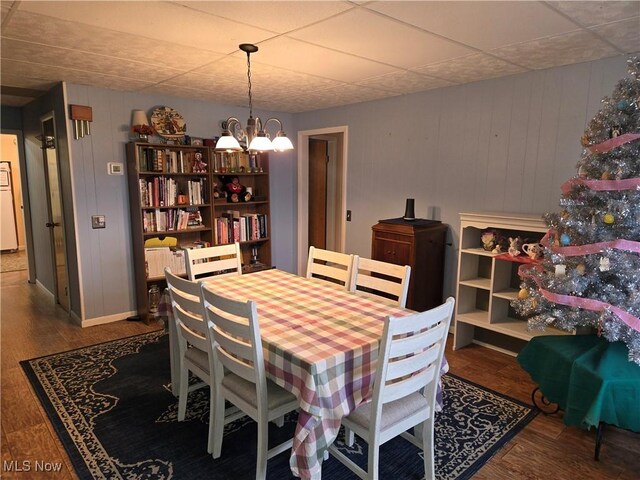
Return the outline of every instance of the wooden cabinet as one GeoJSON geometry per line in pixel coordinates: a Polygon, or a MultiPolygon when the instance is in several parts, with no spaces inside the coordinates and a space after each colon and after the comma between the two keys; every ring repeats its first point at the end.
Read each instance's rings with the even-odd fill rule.
{"type": "Polygon", "coordinates": [[[511,257],[507,254],[499,254],[484,250],[482,246],[481,237],[483,231],[489,229],[498,231],[503,237],[521,237],[531,242],[538,242],[547,230],[540,214],[490,213],[461,213],[460,243],[458,266],[455,322],[454,333],[454,350],[473,342],[511,354],[516,353],[535,335],[571,334],[548,326],[545,331],[528,331],[527,318],[518,318],[509,303],[517,297],[520,283],[518,273],[521,257],[511,257]]]}
{"type": "Polygon", "coordinates": [[[401,218],[380,221],[372,227],[372,248],[371,255],[373,259],[400,265],[408,265],[412,268],[406,307],[418,311],[423,311],[442,304],[445,247],[447,226],[438,221],[418,219],[413,221],[406,221],[401,218]]]}
{"type": "Polygon", "coordinates": [[[149,322],[151,311],[149,301],[151,287],[156,285],[161,292],[164,285],[163,266],[170,266],[174,272],[180,273],[179,265],[185,263],[181,252],[170,253],[161,259],[145,246],[146,241],[155,241],[156,246],[175,237],[178,247],[200,243],[210,245],[213,241],[211,191],[210,156],[209,147],[137,143],[129,143],[127,147],[129,196],[136,296],[138,314],[145,322],[149,322]]]}
{"type": "Polygon", "coordinates": [[[241,223],[245,225],[236,225],[236,239],[239,240],[243,259],[243,272],[248,273],[271,268],[272,264],[271,255],[271,247],[269,185],[269,159],[267,154],[253,155],[249,161],[249,155],[244,153],[233,154],[219,153],[214,153],[215,159],[212,179],[217,188],[224,189],[225,184],[233,177],[238,177],[239,183],[252,193],[250,201],[243,201],[233,202],[229,196],[214,199],[214,244],[220,244],[229,243],[232,239],[219,230],[220,225],[228,224],[230,218],[232,224],[241,223]],[[254,235],[250,233],[255,231],[251,224],[257,224],[257,231],[254,235]],[[246,172],[248,170],[260,168],[255,172],[246,172]],[[224,157],[241,157],[240,159],[224,157]],[[239,234],[237,228],[244,232],[239,234]]]}

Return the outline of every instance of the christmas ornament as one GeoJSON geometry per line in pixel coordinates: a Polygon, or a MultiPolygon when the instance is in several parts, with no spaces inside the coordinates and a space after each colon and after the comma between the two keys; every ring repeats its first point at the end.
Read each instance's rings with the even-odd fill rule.
{"type": "Polygon", "coordinates": [[[609,271],[610,269],[610,259],[607,257],[603,257],[600,259],[599,266],[599,270],[602,272],[609,271]]]}
{"type": "Polygon", "coordinates": [[[606,170],[602,173],[601,178],[603,180],[608,180],[610,179],[610,175],[609,171],[606,170]]]}
{"type": "Polygon", "coordinates": [[[561,265],[563,264],[559,265],[556,265],[555,268],[555,276],[558,277],[564,277],[566,274],[566,265],[561,265]]]}
{"type": "Polygon", "coordinates": [[[581,263],[576,266],[576,270],[577,274],[581,276],[585,274],[586,269],[585,265],[581,263]]]}
{"type": "Polygon", "coordinates": [[[520,299],[524,299],[528,298],[529,294],[527,289],[523,288],[519,290],[518,294],[518,298],[520,299]]]}
{"type": "Polygon", "coordinates": [[[603,222],[606,224],[610,225],[614,223],[614,216],[610,213],[606,213],[603,217],[603,222]]]}
{"type": "Polygon", "coordinates": [[[563,246],[567,246],[570,245],[571,241],[569,234],[563,233],[560,238],[560,241],[563,246]]]}

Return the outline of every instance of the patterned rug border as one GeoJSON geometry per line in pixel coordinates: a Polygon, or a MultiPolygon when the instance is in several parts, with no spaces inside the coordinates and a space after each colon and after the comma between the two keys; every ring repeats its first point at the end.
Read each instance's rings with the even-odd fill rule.
{"type": "MultiPolygon", "coordinates": [[[[41,405],[66,451],[77,474],[81,478],[93,478],[89,469],[76,446],[70,433],[65,427],[45,389],[33,368],[31,362],[90,349],[106,345],[139,338],[143,339],[148,337],[150,342],[159,340],[165,334],[164,330],[160,329],[141,334],[137,334],[50,354],[19,361],[32,389],[36,395],[41,405]]],[[[511,402],[529,410],[514,426],[461,474],[456,480],[469,480],[499,451],[519,433],[527,425],[536,417],[539,411],[532,405],[452,373],[446,373],[447,376],[470,385],[494,396],[511,402]]]]}
{"type": "Polygon", "coordinates": [[[455,374],[449,372],[445,375],[467,383],[475,387],[516,404],[529,409],[529,413],[526,415],[494,445],[483,454],[466,470],[464,474],[455,480],[467,480],[471,478],[499,451],[508,443],[539,414],[539,410],[532,405],[477,383],[455,374]]]}

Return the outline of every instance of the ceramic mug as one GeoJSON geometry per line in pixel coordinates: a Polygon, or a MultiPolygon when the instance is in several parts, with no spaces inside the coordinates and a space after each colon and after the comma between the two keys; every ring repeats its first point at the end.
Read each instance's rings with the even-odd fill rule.
{"type": "Polygon", "coordinates": [[[522,250],[527,256],[533,260],[537,259],[542,255],[541,246],[539,243],[528,243],[522,245],[522,250]]]}

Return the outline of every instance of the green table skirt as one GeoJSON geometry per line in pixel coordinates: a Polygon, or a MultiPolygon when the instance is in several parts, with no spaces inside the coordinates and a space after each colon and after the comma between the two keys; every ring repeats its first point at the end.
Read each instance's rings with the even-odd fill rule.
{"type": "Polygon", "coordinates": [[[565,411],[564,424],[578,426],[588,429],[602,422],[640,433],[640,366],[628,360],[628,348],[621,342],[609,342],[603,338],[591,335],[578,335],[574,336],[542,336],[533,338],[516,358],[524,370],[528,372],[548,400],[559,405],[565,411]]]}

